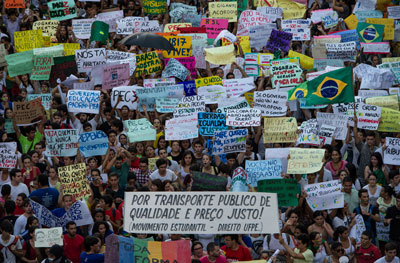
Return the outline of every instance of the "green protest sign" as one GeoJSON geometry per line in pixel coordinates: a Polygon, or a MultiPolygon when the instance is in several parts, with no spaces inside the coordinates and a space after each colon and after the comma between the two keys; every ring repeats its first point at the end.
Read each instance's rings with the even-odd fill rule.
{"type": "Polygon", "coordinates": [[[33,80],[49,80],[51,69],[53,62],[53,58],[50,56],[35,56],[34,59],[34,65],[32,73],[30,78],[33,80]]]}
{"type": "Polygon", "coordinates": [[[33,68],[33,50],[27,50],[29,51],[20,52],[5,56],[5,59],[8,65],[8,72],[10,77],[12,77],[25,74],[30,74],[33,68]]]}
{"type": "Polygon", "coordinates": [[[299,189],[297,181],[294,179],[270,179],[266,180],[261,180],[257,182],[257,192],[277,193],[278,197],[278,201],[279,207],[284,207],[297,206],[298,204],[297,194],[299,193],[299,189]]]}
{"type": "Polygon", "coordinates": [[[91,34],[90,41],[98,41],[102,43],[103,44],[107,44],[107,41],[109,33],[109,25],[101,21],[96,21],[92,23],[91,34]]]}
{"type": "Polygon", "coordinates": [[[227,179],[227,178],[220,176],[205,173],[197,172],[193,172],[193,176],[192,177],[193,181],[191,191],[226,191],[227,179]]]}
{"type": "Polygon", "coordinates": [[[143,5],[145,12],[146,15],[153,15],[162,14],[166,13],[166,7],[167,1],[165,0],[143,0],[143,5]]]}
{"type": "Polygon", "coordinates": [[[54,20],[59,20],[59,21],[71,19],[77,17],[77,12],[74,0],[56,0],[54,1],[48,2],[49,14],[51,19],[54,20]]]}

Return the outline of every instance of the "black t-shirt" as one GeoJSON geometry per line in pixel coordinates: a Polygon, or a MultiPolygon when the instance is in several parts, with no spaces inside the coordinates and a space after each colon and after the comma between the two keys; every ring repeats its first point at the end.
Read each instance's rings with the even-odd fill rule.
{"type": "Polygon", "coordinates": [[[386,214],[385,219],[392,219],[390,223],[390,232],[389,236],[391,240],[395,241],[400,242],[400,209],[399,209],[395,206],[393,206],[388,208],[386,214]]]}

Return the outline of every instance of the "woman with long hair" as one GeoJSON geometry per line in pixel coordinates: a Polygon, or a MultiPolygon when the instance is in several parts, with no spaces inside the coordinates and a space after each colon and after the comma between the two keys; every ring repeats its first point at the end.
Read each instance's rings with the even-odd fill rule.
{"type": "Polygon", "coordinates": [[[356,246],[356,241],[353,237],[349,237],[349,229],[352,229],[344,226],[340,226],[335,230],[333,239],[338,242],[340,242],[344,250],[344,255],[348,256],[351,261],[354,258],[356,246]]]}
{"type": "Polygon", "coordinates": [[[186,151],[185,153],[184,151],[183,157],[180,163],[180,167],[179,171],[181,178],[182,182],[189,173],[190,175],[190,167],[197,162],[196,161],[194,154],[190,151],[186,151]]]}
{"type": "Polygon", "coordinates": [[[323,262],[326,263],[339,263],[339,258],[341,258],[344,254],[344,250],[341,243],[339,242],[333,242],[330,247],[332,255],[327,256],[324,260],[323,262]]]}
{"type": "Polygon", "coordinates": [[[314,258],[313,263],[322,263],[326,256],[331,254],[329,245],[327,241],[322,239],[321,233],[317,232],[310,232],[311,249],[314,255],[314,258]]]}
{"type": "Polygon", "coordinates": [[[379,185],[377,185],[377,175],[373,173],[369,174],[367,182],[369,183],[362,188],[368,190],[369,199],[369,203],[374,206],[376,202],[380,195],[380,194],[382,187],[379,185]]]}
{"type": "Polygon", "coordinates": [[[333,238],[333,234],[334,232],[331,226],[326,222],[323,214],[322,211],[316,211],[313,213],[313,217],[314,223],[308,227],[308,232],[310,233],[315,232],[319,232],[324,240],[328,240],[329,237],[333,238]]]}
{"type": "Polygon", "coordinates": [[[299,216],[296,210],[295,209],[291,209],[287,215],[288,220],[285,223],[282,229],[282,233],[287,233],[291,235],[294,235],[295,230],[298,223],[299,216]]]}
{"type": "Polygon", "coordinates": [[[218,175],[218,171],[216,167],[212,165],[212,158],[211,156],[207,154],[203,154],[202,159],[202,163],[201,172],[209,174],[218,175]]]}
{"type": "Polygon", "coordinates": [[[342,158],[340,150],[336,148],[335,147],[332,151],[331,157],[331,161],[327,162],[325,166],[326,169],[330,171],[334,180],[337,180],[339,177],[338,171],[344,169],[347,163],[346,161],[342,160],[342,158]]]}
{"type": "Polygon", "coordinates": [[[371,157],[370,162],[365,168],[364,171],[364,179],[367,181],[370,174],[375,174],[377,178],[376,184],[380,185],[387,185],[387,182],[389,182],[389,177],[388,172],[385,166],[384,166],[382,157],[380,153],[376,152],[374,152],[371,157]]]}

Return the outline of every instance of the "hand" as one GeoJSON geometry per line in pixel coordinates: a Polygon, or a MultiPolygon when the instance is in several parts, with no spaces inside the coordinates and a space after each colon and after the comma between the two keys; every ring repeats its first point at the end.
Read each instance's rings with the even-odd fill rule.
{"type": "Polygon", "coordinates": [[[283,245],[285,243],[283,238],[281,234],[279,234],[279,243],[283,245]]]}
{"type": "Polygon", "coordinates": [[[105,215],[106,222],[107,221],[111,221],[110,216],[109,215],[105,215]]]}

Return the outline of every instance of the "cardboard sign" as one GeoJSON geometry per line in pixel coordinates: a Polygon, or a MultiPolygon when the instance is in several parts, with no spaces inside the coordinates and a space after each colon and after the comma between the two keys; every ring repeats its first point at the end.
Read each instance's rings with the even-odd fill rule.
{"type": "Polygon", "coordinates": [[[43,228],[35,229],[35,236],[36,238],[34,243],[35,247],[35,248],[39,248],[43,247],[47,248],[52,247],[52,246],[57,244],[58,245],[63,246],[63,231],[62,227],[57,227],[53,228],[48,228],[50,229],[43,228]]]}
{"type": "Polygon", "coordinates": [[[395,19],[400,19],[400,6],[388,6],[387,8],[388,14],[388,18],[395,19]]]}
{"type": "Polygon", "coordinates": [[[279,159],[271,159],[269,160],[264,160],[254,161],[246,160],[245,164],[247,175],[248,173],[247,182],[253,187],[257,187],[257,182],[261,180],[276,179],[281,178],[282,168],[282,161],[279,159]]]}
{"type": "Polygon", "coordinates": [[[91,18],[89,19],[73,19],[72,22],[73,31],[76,37],[80,39],[89,39],[91,34],[91,31],[92,23],[96,20],[91,18]]]}
{"type": "Polygon", "coordinates": [[[247,36],[249,35],[248,31],[250,27],[254,26],[267,24],[272,23],[272,20],[266,16],[254,10],[246,10],[242,12],[238,21],[238,26],[237,35],[240,36],[247,36]]]}
{"type": "Polygon", "coordinates": [[[78,71],[81,72],[90,73],[95,66],[99,65],[106,64],[106,53],[105,48],[93,48],[95,49],[91,49],[75,50],[76,65],[77,63],[78,71]]]}
{"type": "Polygon", "coordinates": [[[51,41],[53,42],[57,42],[56,33],[58,28],[59,22],[58,20],[41,20],[33,22],[33,26],[32,29],[35,30],[41,29],[42,31],[42,35],[45,36],[49,36],[51,41]]]}
{"type": "Polygon", "coordinates": [[[80,200],[87,197],[91,195],[90,187],[86,176],[87,172],[85,163],[80,163],[72,165],[60,167],[58,169],[58,173],[63,189],[63,195],[72,195],[74,200],[80,200]]]}
{"type": "Polygon", "coordinates": [[[93,131],[80,134],[79,137],[80,150],[81,152],[85,157],[85,158],[93,156],[98,156],[105,155],[108,149],[108,138],[106,134],[102,131],[100,130],[96,130],[98,131],[93,131]]]}
{"type": "Polygon", "coordinates": [[[390,43],[388,42],[376,42],[372,43],[362,43],[361,46],[363,48],[363,52],[366,54],[386,54],[390,53],[390,43]]]}
{"type": "Polygon", "coordinates": [[[41,121],[43,117],[43,109],[42,107],[40,98],[31,101],[25,102],[14,102],[13,105],[14,118],[17,125],[20,126],[28,126],[32,125],[41,121]]]}
{"type": "Polygon", "coordinates": [[[231,109],[227,110],[226,115],[226,124],[227,126],[240,127],[253,127],[261,126],[261,119],[260,121],[261,114],[261,110],[257,109],[253,109],[249,108],[250,109],[243,108],[245,109],[231,109]]]}
{"type": "Polygon", "coordinates": [[[186,57],[190,57],[191,55],[191,48],[192,42],[191,37],[179,36],[163,36],[174,46],[175,50],[163,51],[162,53],[164,58],[169,58],[186,57]]]}
{"type": "Polygon", "coordinates": [[[53,130],[49,129],[45,130],[46,146],[46,154],[49,156],[75,156],[77,153],[78,133],[76,129],[65,129],[53,130]]]}
{"type": "Polygon", "coordinates": [[[214,104],[221,100],[227,99],[226,91],[224,87],[219,85],[215,85],[211,86],[207,86],[199,87],[197,90],[197,94],[200,96],[204,96],[206,105],[207,104],[214,104]]]}
{"type": "Polygon", "coordinates": [[[0,143],[0,168],[6,168],[8,169],[15,168],[17,163],[17,153],[16,155],[17,146],[16,142],[7,142],[5,143],[0,143]]]}
{"type": "Polygon", "coordinates": [[[161,64],[157,54],[156,51],[152,51],[147,53],[136,55],[136,66],[137,64],[136,72],[136,76],[141,76],[142,74],[149,75],[161,71],[161,64]]]}
{"type": "Polygon", "coordinates": [[[317,134],[318,130],[318,126],[317,121],[316,119],[311,119],[303,122],[299,128],[302,132],[298,137],[297,141],[297,145],[302,144],[317,146],[321,145],[320,144],[320,140],[317,134]]]}
{"type": "Polygon", "coordinates": [[[204,173],[198,172],[193,172],[192,178],[193,180],[191,191],[226,191],[226,186],[228,181],[227,178],[221,176],[204,173]]]}
{"type": "Polygon", "coordinates": [[[97,114],[99,113],[100,97],[100,91],[80,90],[69,90],[68,93],[68,99],[67,103],[68,111],[70,112],[81,113],[92,113],[97,114]]]}
{"type": "MultiPolygon", "coordinates": [[[[157,87],[150,89],[148,88],[136,87],[135,91],[136,95],[140,100],[140,105],[139,110],[143,111],[142,105],[144,104],[147,108],[148,111],[154,111],[156,98],[167,98],[168,96],[168,89],[165,87],[157,87]]],[[[182,93],[183,95],[183,91],[182,89],[182,93]]]]}
{"type": "Polygon", "coordinates": [[[302,81],[302,75],[303,71],[302,70],[298,65],[293,63],[289,63],[288,65],[273,65],[270,69],[271,73],[273,74],[272,79],[272,83],[274,87],[280,86],[278,87],[290,87],[299,85],[302,81]]]}
{"type": "Polygon", "coordinates": [[[68,20],[77,17],[77,10],[75,6],[75,1],[73,0],[65,0],[67,1],[61,0],[53,0],[55,1],[48,2],[49,14],[50,18],[56,20],[62,21],[64,20],[68,20]]]}
{"type": "Polygon", "coordinates": [[[282,31],[272,30],[270,38],[267,44],[267,49],[274,51],[281,50],[285,52],[288,52],[290,44],[290,42],[292,39],[292,34],[290,33],[284,32],[282,31]]]}
{"type": "Polygon", "coordinates": [[[328,51],[327,56],[328,59],[341,59],[345,61],[354,61],[354,57],[355,57],[357,53],[356,50],[356,42],[347,42],[343,43],[325,43],[326,49],[328,51]]]}
{"type": "Polygon", "coordinates": [[[219,35],[220,31],[227,29],[228,24],[228,20],[226,19],[218,19],[202,18],[201,21],[201,27],[205,27],[206,28],[207,36],[208,38],[213,39],[214,39],[219,35]]]}
{"type": "Polygon", "coordinates": [[[278,7],[262,6],[258,6],[256,10],[262,14],[272,20],[272,22],[275,22],[277,19],[281,19],[283,15],[283,9],[278,7]]]}
{"type": "Polygon", "coordinates": [[[234,51],[234,46],[232,43],[231,45],[212,48],[206,48],[204,49],[205,55],[205,60],[213,64],[220,65],[225,65],[230,64],[234,62],[236,62],[234,51]]]}
{"type": "Polygon", "coordinates": [[[129,140],[132,144],[134,142],[147,141],[151,141],[156,139],[156,131],[153,127],[153,126],[147,119],[143,118],[141,119],[124,121],[124,126],[127,128],[128,132],[128,136],[129,140]]]}
{"type": "MultiPolygon", "coordinates": [[[[185,80],[189,74],[188,69],[177,60],[173,58],[172,58],[170,59],[169,59],[163,71],[162,76],[163,78],[174,77],[175,77],[181,80],[185,80]]],[[[192,66],[195,66],[195,62],[194,57],[190,57],[193,58],[192,62],[192,66]]]]}
{"type": "Polygon", "coordinates": [[[400,112],[396,110],[392,110],[387,108],[382,108],[381,117],[380,123],[379,124],[378,131],[392,132],[396,132],[400,130],[400,112]]]}
{"type": "Polygon", "coordinates": [[[35,48],[39,48],[43,47],[44,44],[42,34],[42,32],[39,28],[38,30],[34,30],[18,31],[14,32],[14,44],[16,51],[17,52],[21,52],[31,50],[35,48]]]}
{"type": "Polygon", "coordinates": [[[123,10],[115,10],[117,11],[111,10],[105,10],[103,9],[102,13],[98,13],[96,19],[97,17],[97,20],[101,21],[109,25],[109,32],[116,32],[117,28],[116,20],[124,17],[124,13],[123,10]]]}
{"type": "Polygon", "coordinates": [[[174,112],[175,109],[179,103],[179,99],[175,98],[158,98],[160,99],[156,99],[156,111],[162,113],[170,113],[174,112]]]}
{"type": "Polygon", "coordinates": [[[204,112],[200,112],[199,111],[198,116],[199,134],[205,136],[214,136],[215,131],[227,130],[229,126],[226,126],[225,121],[226,115],[223,113],[204,112]]]}
{"type": "MultiPolygon", "coordinates": [[[[196,66],[196,62],[195,57],[187,57],[181,58],[175,58],[175,60],[176,60],[186,68],[190,73],[192,79],[196,79],[197,75],[196,66]]],[[[166,65],[169,63],[167,62],[171,59],[165,58],[167,59],[164,59],[166,65]]]]}
{"type": "Polygon", "coordinates": [[[278,7],[282,8],[283,10],[284,19],[298,19],[303,18],[307,8],[306,9],[306,5],[298,3],[294,2],[296,1],[284,0],[277,0],[277,3],[278,7]]]}
{"type": "Polygon", "coordinates": [[[264,122],[263,141],[265,143],[278,143],[295,142],[297,139],[297,126],[296,119],[292,117],[280,117],[278,118],[264,118],[264,122]]]}
{"type": "Polygon", "coordinates": [[[173,114],[174,118],[182,117],[186,117],[191,116],[189,117],[197,116],[198,113],[206,111],[205,110],[205,100],[204,96],[200,96],[194,95],[196,96],[184,97],[183,97],[173,111],[173,114]]]}
{"type": "Polygon", "coordinates": [[[277,193],[278,199],[278,203],[279,207],[284,207],[297,206],[298,202],[297,195],[299,193],[298,182],[294,179],[270,179],[268,180],[261,180],[257,182],[257,192],[277,193]]]}
{"type": "Polygon", "coordinates": [[[228,19],[228,22],[236,22],[237,20],[237,3],[235,2],[210,2],[208,3],[210,15],[209,16],[210,18],[219,19],[228,19]]]}
{"type": "MultiPolygon", "coordinates": [[[[125,199],[124,230],[130,233],[158,233],[160,229],[148,229],[148,225],[161,224],[164,232],[173,233],[203,234],[252,233],[275,233],[279,232],[278,216],[278,203],[276,194],[264,193],[256,193],[204,192],[199,193],[193,192],[171,193],[154,193],[150,192],[142,193],[128,192],[125,199]],[[212,220],[209,218],[203,220],[202,227],[190,227],[194,222],[199,221],[201,209],[212,209],[218,207],[218,220],[212,220]],[[251,210],[250,216],[245,218],[241,217],[238,208],[246,205],[247,203],[251,210]],[[175,217],[171,218],[167,216],[154,217],[150,214],[140,213],[141,209],[145,209],[161,215],[166,215],[174,210],[175,217]],[[203,195],[209,196],[208,201],[200,202],[196,201],[203,195]],[[176,202],[162,201],[167,199],[174,200],[182,200],[176,202]],[[252,200],[248,202],[243,202],[244,199],[252,200]],[[270,222],[268,225],[262,222],[270,222]],[[179,226],[175,223],[179,221],[179,226]],[[226,222],[230,222],[228,226],[226,222]]],[[[186,250],[179,251],[190,251],[188,240],[188,245],[186,250]]],[[[147,251],[152,250],[148,247],[147,251]]],[[[146,251],[142,249],[140,251],[146,251]]]]}
{"type": "Polygon", "coordinates": [[[398,95],[391,95],[389,96],[384,96],[368,98],[364,101],[368,104],[379,106],[390,109],[397,110],[399,109],[398,102],[398,95]]]}
{"type": "Polygon", "coordinates": [[[297,148],[290,148],[290,158],[288,162],[288,166],[287,173],[290,174],[302,174],[315,173],[319,171],[322,167],[323,163],[322,161],[324,156],[325,150],[323,149],[313,149],[303,148],[305,149],[297,148]]]}
{"type": "Polygon", "coordinates": [[[166,121],[165,134],[166,140],[184,140],[188,139],[197,138],[198,136],[197,121],[197,116],[187,116],[189,117],[185,117],[173,118],[171,119],[166,121]]]}
{"type": "Polygon", "coordinates": [[[247,129],[235,129],[237,130],[217,131],[214,134],[214,141],[212,151],[213,154],[217,155],[230,153],[237,152],[245,152],[246,148],[246,137],[248,133],[247,129]]]}
{"type": "Polygon", "coordinates": [[[8,68],[7,66],[9,76],[12,77],[24,74],[30,74],[33,68],[33,50],[7,55],[5,57],[5,61],[7,62],[8,68]]]}
{"type": "Polygon", "coordinates": [[[266,44],[267,43],[273,29],[276,29],[276,25],[272,23],[268,24],[266,24],[254,26],[249,27],[250,47],[255,48],[258,50],[262,50],[263,46],[264,48],[266,44]]]}
{"type": "Polygon", "coordinates": [[[372,130],[377,130],[379,125],[379,120],[381,117],[381,107],[362,103],[359,103],[357,118],[357,126],[359,129],[372,130]]]}
{"type": "Polygon", "coordinates": [[[258,91],[254,92],[254,109],[260,109],[262,116],[282,116],[286,115],[287,108],[288,94],[287,92],[275,91],[268,90],[260,92],[258,91]]]}
{"type": "Polygon", "coordinates": [[[386,137],[385,145],[387,146],[384,153],[384,163],[390,165],[398,165],[400,161],[400,138],[386,137]]]}
{"type": "Polygon", "coordinates": [[[34,56],[34,65],[32,73],[30,77],[33,80],[49,80],[52,64],[53,66],[53,58],[50,56],[34,56]]]}

